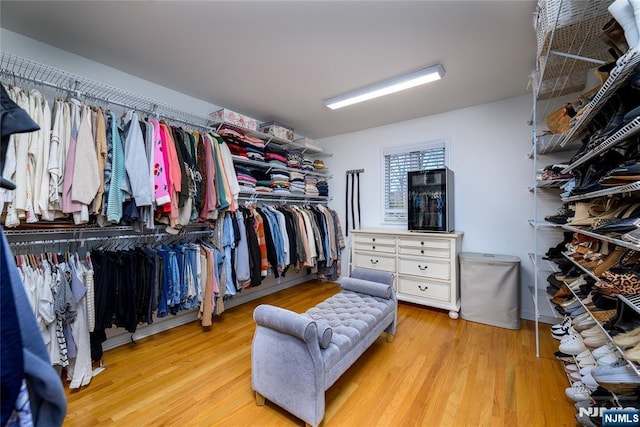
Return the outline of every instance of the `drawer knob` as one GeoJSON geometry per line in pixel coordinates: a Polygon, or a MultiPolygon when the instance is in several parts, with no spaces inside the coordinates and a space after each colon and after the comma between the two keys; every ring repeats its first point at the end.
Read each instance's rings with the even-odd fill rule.
{"type": "Polygon", "coordinates": [[[424,246],[424,242],[422,241],[419,243],[424,246]]]}
{"type": "Polygon", "coordinates": [[[424,254],[424,250],[419,251],[422,253],[420,254],[424,254]]]}
{"type": "Polygon", "coordinates": [[[423,271],[427,269],[429,267],[425,265],[425,266],[418,265],[418,268],[423,271]]]}
{"type": "Polygon", "coordinates": [[[428,286],[424,285],[426,286],[418,285],[418,287],[421,291],[425,291],[428,290],[428,286]]]}
{"type": "Polygon", "coordinates": [[[375,246],[371,246],[373,247],[371,248],[375,250],[376,247],[375,246]]]}
{"type": "Polygon", "coordinates": [[[377,240],[374,238],[372,238],[372,241],[374,242],[377,240]]]}
{"type": "Polygon", "coordinates": [[[377,260],[370,259],[370,262],[375,265],[376,264],[380,261],[376,259],[377,260]]]}

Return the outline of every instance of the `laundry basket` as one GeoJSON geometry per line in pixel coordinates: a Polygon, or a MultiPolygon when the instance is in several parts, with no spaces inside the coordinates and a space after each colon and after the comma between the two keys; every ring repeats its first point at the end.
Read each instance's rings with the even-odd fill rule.
{"type": "Polygon", "coordinates": [[[461,317],[466,320],[509,329],[520,329],[520,259],[514,256],[479,253],[463,252],[459,254],[460,266],[461,306],[461,317]]]}

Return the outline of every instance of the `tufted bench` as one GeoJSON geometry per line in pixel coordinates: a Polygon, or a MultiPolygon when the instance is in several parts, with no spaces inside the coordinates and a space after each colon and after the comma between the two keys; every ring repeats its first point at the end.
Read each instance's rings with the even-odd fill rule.
{"type": "Polygon", "coordinates": [[[263,405],[267,399],[300,418],[310,425],[316,426],[323,420],[325,409],[325,392],[364,352],[383,332],[387,332],[387,341],[391,342],[395,333],[397,318],[397,301],[393,287],[393,274],[367,269],[354,269],[350,278],[342,278],[342,290],[301,315],[275,306],[259,305],[254,312],[256,327],[252,345],[252,385],[258,405],[263,405]]]}

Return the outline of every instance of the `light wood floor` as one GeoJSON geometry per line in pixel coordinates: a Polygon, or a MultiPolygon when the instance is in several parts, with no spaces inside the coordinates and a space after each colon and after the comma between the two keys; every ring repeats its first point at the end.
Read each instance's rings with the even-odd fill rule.
{"type": "MultiPolygon", "coordinates": [[[[541,356],[535,358],[534,322],[524,321],[521,330],[513,331],[460,320],[450,320],[446,312],[400,302],[398,329],[393,343],[386,343],[382,336],[327,392],[324,426],[575,426],[574,409],[563,394],[568,382],[559,363],[553,356],[558,344],[550,335],[546,326],[541,329],[541,356]]],[[[305,423],[270,403],[262,407],[256,406],[251,386],[250,367],[250,346],[254,329],[252,311],[260,303],[270,303],[301,312],[339,290],[336,284],[331,283],[309,282],[229,310],[215,320],[211,331],[203,331],[197,321],[106,352],[104,358],[108,369],[94,378],[89,386],[74,392],[67,391],[68,411],[65,426],[297,426],[305,423]]]]}

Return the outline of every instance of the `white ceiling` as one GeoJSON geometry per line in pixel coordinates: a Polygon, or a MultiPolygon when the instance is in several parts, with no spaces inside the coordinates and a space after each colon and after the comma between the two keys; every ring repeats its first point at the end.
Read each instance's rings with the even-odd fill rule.
{"type": "Polygon", "coordinates": [[[1,0],[0,5],[0,26],[214,104],[226,107],[264,121],[279,120],[294,127],[298,134],[318,138],[345,133],[498,100],[527,93],[528,74],[534,69],[535,35],[531,23],[536,1],[353,1],[349,2],[319,1],[274,2],[270,1],[15,1],[1,0]],[[447,71],[442,81],[335,111],[327,109],[321,100],[436,63],[442,63],[447,71]]]}

